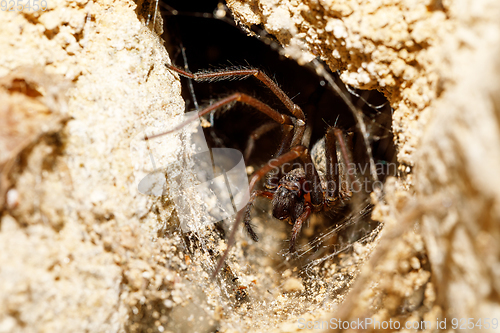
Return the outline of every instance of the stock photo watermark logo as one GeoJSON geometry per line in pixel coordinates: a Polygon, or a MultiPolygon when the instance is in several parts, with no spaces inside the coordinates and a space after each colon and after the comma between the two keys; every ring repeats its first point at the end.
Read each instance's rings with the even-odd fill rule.
{"type": "MultiPolygon", "coordinates": [[[[215,148],[209,149],[199,120],[196,130],[186,141],[194,145],[194,155],[185,154],[176,161],[164,166],[158,164],[154,155],[154,151],[150,149],[148,140],[144,140],[144,134],[140,135],[142,142],[135,140],[136,146],[130,148],[142,150],[140,157],[149,159],[149,163],[153,170],[140,180],[138,184],[139,192],[146,195],[163,196],[168,194],[173,201],[180,221],[181,227],[185,231],[196,229],[209,223],[214,223],[233,216],[248,203],[250,195],[245,163],[241,152],[235,149],[225,148],[215,148]],[[188,198],[187,192],[195,193],[203,202],[204,213],[200,215],[200,204],[193,205],[188,198]]],[[[184,119],[188,119],[194,115],[196,111],[184,114],[184,119]]],[[[167,136],[152,140],[169,140],[167,136]]]]}

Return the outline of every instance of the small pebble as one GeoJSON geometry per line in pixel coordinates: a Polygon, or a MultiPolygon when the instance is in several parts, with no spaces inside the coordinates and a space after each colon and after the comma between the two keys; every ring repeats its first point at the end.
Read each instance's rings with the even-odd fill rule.
{"type": "Polygon", "coordinates": [[[283,290],[286,292],[289,292],[302,291],[305,289],[304,285],[303,285],[301,280],[293,277],[289,277],[285,282],[283,286],[283,290]]]}

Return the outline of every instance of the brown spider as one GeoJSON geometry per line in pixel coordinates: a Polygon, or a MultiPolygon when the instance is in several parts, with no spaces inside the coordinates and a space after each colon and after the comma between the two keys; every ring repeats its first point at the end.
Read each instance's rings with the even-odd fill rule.
{"type": "MultiPolygon", "coordinates": [[[[310,144],[310,135],[305,135],[306,125],[305,117],[301,108],[297,105],[280,89],[276,83],[260,70],[251,68],[237,68],[191,73],[170,65],[165,65],[171,70],[196,81],[210,81],[228,79],[242,79],[253,76],[265,84],[281,101],[292,115],[281,114],[266,104],[246,94],[237,92],[216,102],[198,113],[198,115],[185,121],[171,130],[149,137],[150,139],[173,132],[204,115],[232,102],[238,101],[252,106],[283,126],[283,137],[275,158],[253,174],[249,186],[251,193],[250,199],[245,208],[239,211],[229,238],[226,251],[219,261],[214,273],[214,277],[220,269],[234,241],[236,231],[242,218],[246,229],[253,241],[259,240],[250,223],[252,205],[258,195],[272,200],[273,216],[278,219],[287,221],[293,225],[289,248],[291,253],[295,252],[297,237],[303,224],[313,212],[325,211],[344,206],[346,201],[350,199],[353,191],[358,190],[359,184],[356,180],[344,133],[336,127],[329,127],[324,138],[314,145],[311,154],[308,148],[310,144]],[[255,185],[262,177],[269,173],[264,190],[254,190],[255,185]],[[288,170],[281,167],[296,159],[300,159],[301,166],[288,170]]],[[[254,131],[250,138],[245,157],[250,154],[256,139],[265,132],[272,130],[275,126],[267,124],[254,131]]]]}

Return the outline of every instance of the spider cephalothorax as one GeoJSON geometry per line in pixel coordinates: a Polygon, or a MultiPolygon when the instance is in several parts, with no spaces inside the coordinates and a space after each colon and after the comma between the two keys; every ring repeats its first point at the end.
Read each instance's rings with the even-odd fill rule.
{"type": "MultiPolygon", "coordinates": [[[[230,103],[238,101],[252,106],[282,126],[283,137],[276,156],[263,167],[254,173],[250,181],[251,196],[246,208],[238,212],[228,243],[228,248],[220,260],[214,273],[218,272],[233,242],[239,222],[243,220],[247,231],[253,240],[257,242],[258,238],[251,225],[251,208],[258,195],[272,200],[273,216],[278,219],[287,221],[293,225],[289,248],[291,253],[295,251],[296,240],[303,224],[312,213],[337,207],[350,198],[350,185],[354,183],[354,176],[344,134],[341,130],[335,127],[328,128],[325,137],[318,143],[323,146],[312,151],[321,151],[321,157],[311,155],[309,149],[311,136],[305,135],[306,121],[303,111],[280,89],[276,83],[260,70],[251,68],[241,68],[213,71],[203,71],[193,74],[167,64],[168,68],[186,77],[199,81],[255,77],[265,84],[281,101],[292,115],[282,114],[255,98],[243,93],[234,93],[199,112],[197,116],[202,116],[230,103]],[[254,190],[255,185],[262,177],[269,173],[264,190],[254,190]],[[288,171],[280,168],[297,159],[301,166],[288,171]]],[[[249,141],[249,147],[254,147],[255,138],[276,127],[265,124],[253,132],[249,141]]],[[[169,131],[150,137],[150,139],[178,130],[197,118],[192,118],[169,131]]],[[[244,154],[248,156],[251,152],[251,148],[244,154]]]]}
{"type": "Polygon", "coordinates": [[[273,211],[273,217],[282,220],[288,220],[289,223],[293,224],[292,221],[294,221],[303,213],[305,199],[304,197],[305,191],[302,191],[302,188],[305,184],[305,173],[302,168],[298,168],[291,171],[281,178],[279,184],[274,193],[272,201],[273,211]]]}

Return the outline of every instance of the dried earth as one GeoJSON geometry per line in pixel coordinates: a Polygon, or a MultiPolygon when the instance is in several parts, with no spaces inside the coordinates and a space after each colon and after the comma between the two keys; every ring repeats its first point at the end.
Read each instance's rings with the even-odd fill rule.
{"type": "MultiPolygon", "coordinates": [[[[128,1],[49,0],[47,11],[0,11],[0,78],[0,332],[64,331],[121,332],[302,331],[297,324],[298,317],[306,321],[366,318],[403,323],[426,320],[432,324],[425,331],[437,331],[436,318],[446,319],[450,330],[453,318],[500,318],[500,90],[500,6],[495,0],[467,1],[315,1],[227,1],[240,25],[260,25],[282,42],[285,53],[303,63],[319,56],[351,86],[383,91],[393,107],[393,131],[404,176],[387,180],[382,197],[373,196],[376,206],[372,216],[383,223],[384,229],[368,243],[354,243],[350,252],[307,269],[294,269],[293,263],[280,264],[280,248],[273,239],[287,239],[287,231],[276,223],[257,248],[240,237],[220,278],[215,282],[208,277],[218,256],[224,250],[223,233],[212,225],[196,232],[183,232],[174,205],[175,189],[170,188],[164,197],[140,194],[137,184],[159,166],[166,166],[193,153],[184,131],[159,140],[142,141],[145,134],[157,133],[179,121],[184,110],[179,79],[163,66],[170,61],[160,38],[161,17],[148,18],[148,4],[128,1]]],[[[183,196],[193,205],[191,221],[201,221],[206,213],[186,167],[183,196]]]]}

